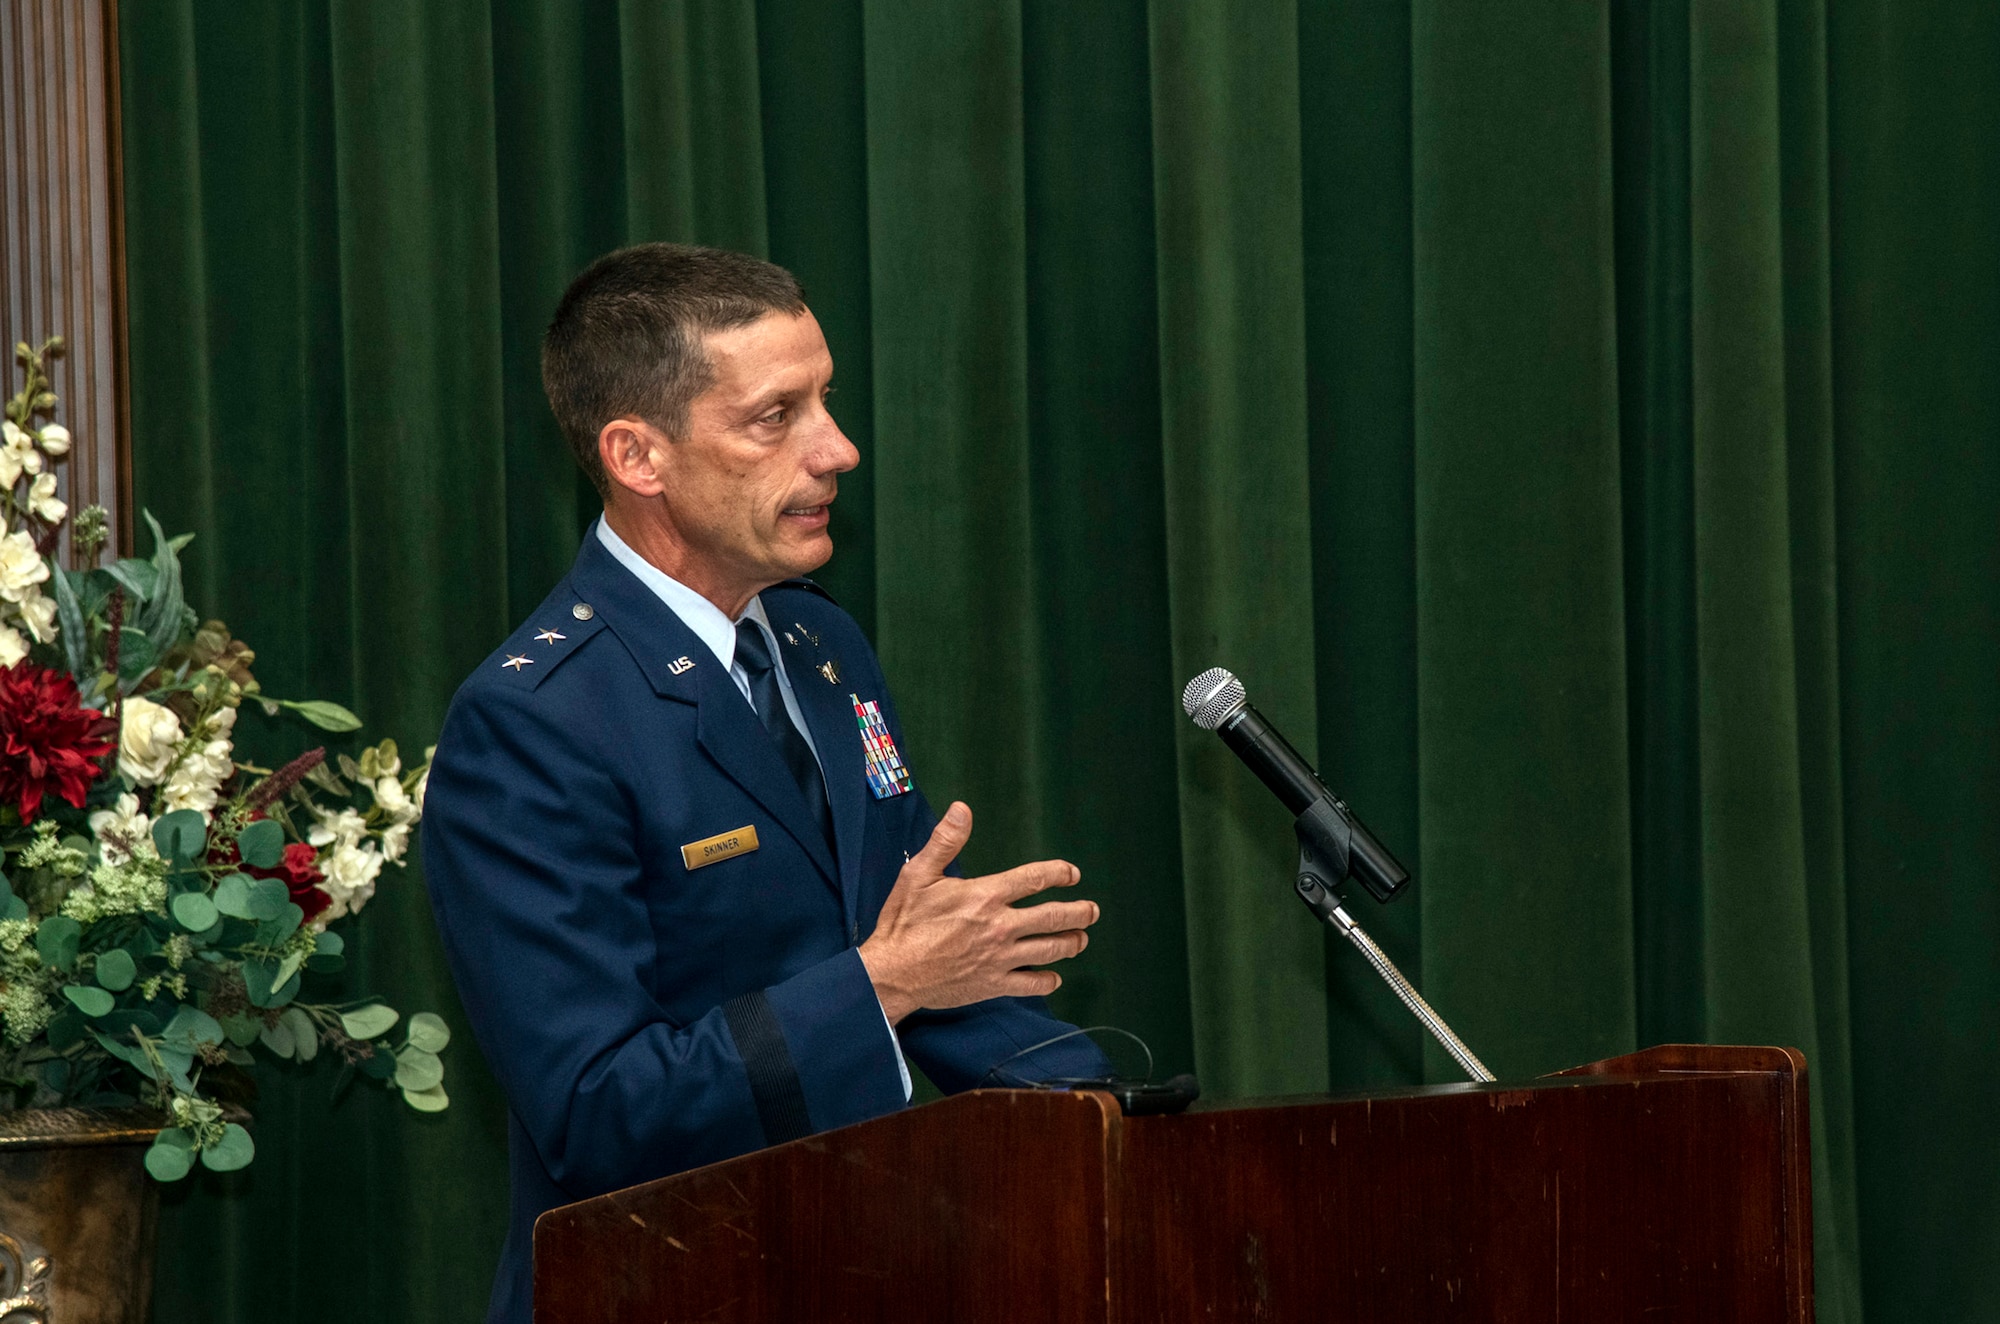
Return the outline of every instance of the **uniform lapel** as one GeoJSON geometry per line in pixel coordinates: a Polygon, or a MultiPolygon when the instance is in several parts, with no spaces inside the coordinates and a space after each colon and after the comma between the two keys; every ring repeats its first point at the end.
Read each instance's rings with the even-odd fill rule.
{"type": "Polygon", "coordinates": [[[579,598],[617,634],[661,698],[694,704],[697,709],[697,743],[721,771],[754,799],[796,839],[833,889],[843,893],[840,876],[818,823],[768,732],[713,652],[657,596],[611,556],[592,531],[586,538],[570,580],[579,598]]]}
{"type": "Polygon", "coordinates": [[[859,881],[866,808],[870,795],[866,785],[856,725],[846,689],[826,683],[795,646],[785,649],[786,672],[813,738],[826,779],[838,846],[841,885],[851,925],[858,911],[859,881]]]}

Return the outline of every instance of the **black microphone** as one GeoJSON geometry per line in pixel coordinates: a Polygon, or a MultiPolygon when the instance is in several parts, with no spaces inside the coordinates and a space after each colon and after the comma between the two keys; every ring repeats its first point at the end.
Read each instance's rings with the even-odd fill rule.
{"type": "Polygon", "coordinates": [[[1409,873],[1322,782],[1316,773],[1274,727],[1248,704],[1243,684],[1226,669],[1212,668],[1188,682],[1181,701],[1188,716],[1201,728],[1215,731],[1298,820],[1298,831],[1336,871],[1335,886],[1352,875],[1381,903],[1395,898],[1409,882],[1409,873]]]}

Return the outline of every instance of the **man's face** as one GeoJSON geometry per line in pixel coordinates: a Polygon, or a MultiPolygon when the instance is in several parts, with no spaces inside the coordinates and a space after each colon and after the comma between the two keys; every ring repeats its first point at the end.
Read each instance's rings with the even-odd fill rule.
{"type": "Polygon", "coordinates": [[[656,455],[664,516],[686,552],[688,583],[697,575],[716,586],[749,593],[820,567],[833,552],[827,524],[839,474],[855,468],[860,456],[825,408],[834,366],[819,325],[809,311],[796,315],[773,312],[746,326],[709,334],[704,341],[714,383],[692,402],[685,436],[665,443],[656,455]]]}

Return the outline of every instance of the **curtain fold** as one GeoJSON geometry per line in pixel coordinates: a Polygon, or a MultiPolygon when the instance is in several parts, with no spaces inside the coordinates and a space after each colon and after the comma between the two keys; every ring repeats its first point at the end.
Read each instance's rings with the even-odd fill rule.
{"type": "MultiPolygon", "coordinates": [[[[1282,812],[1176,701],[1190,674],[1223,664],[1418,877],[1409,900],[1356,912],[1490,1066],[1517,1078],[1664,1041],[1792,1043],[1811,1063],[1819,1315],[1833,1321],[1987,1317],[1977,1251],[2000,1237],[1989,1107],[1999,967],[2000,385],[2000,18],[1940,0],[1648,0],[1606,7],[1392,0],[1254,8],[1210,0],[681,0],[438,0],[422,5],[126,0],[121,19],[136,488],[169,528],[192,529],[190,597],[253,643],[267,692],[337,699],[413,751],[432,739],[455,684],[563,574],[594,506],[541,399],[538,338],[567,280],[598,253],[643,238],[712,242],[766,254],[799,273],[837,361],[835,411],[864,458],[841,482],[826,583],[878,642],[930,796],[975,806],[974,869],[1063,854],[1106,914],[1056,1002],[1080,1023],[1123,1025],[1216,1096],[1408,1084],[1456,1076],[1382,985],[1288,895],[1295,848],[1282,812]]],[[[258,1164],[168,1192],[155,1318],[479,1318],[505,1211],[504,1106],[457,1014],[415,867],[386,879],[351,950],[359,982],[452,1019],[450,1112],[429,1118],[319,1073],[270,1072],[258,1105],[258,1164]]],[[[246,718],[245,756],[293,753],[312,733],[246,718]]]]}

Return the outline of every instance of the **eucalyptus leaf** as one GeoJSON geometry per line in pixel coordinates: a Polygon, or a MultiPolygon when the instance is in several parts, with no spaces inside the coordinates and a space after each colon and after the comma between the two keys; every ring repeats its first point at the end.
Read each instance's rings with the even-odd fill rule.
{"type": "Polygon", "coordinates": [[[59,970],[69,970],[76,963],[82,929],[78,921],[68,916],[55,915],[42,920],[37,929],[35,939],[36,952],[45,966],[59,970]]]}
{"type": "Polygon", "coordinates": [[[182,1128],[170,1128],[161,1132],[145,1155],[144,1161],[147,1171],[157,1180],[167,1184],[184,1178],[192,1168],[195,1151],[192,1137],[182,1128]]]}
{"type": "Polygon", "coordinates": [[[393,1077],[397,1069],[398,1063],[392,1054],[377,1052],[371,1056],[360,1061],[357,1070],[372,1079],[387,1080],[393,1077]]]}
{"type": "Polygon", "coordinates": [[[191,933],[202,933],[214,926],[220,917],[217,907],[207,895],[199,892],[184,893],[174,898],[171,908],[175,920],[191,933]]]}
{"type": "Polygon", "coordinates": [[[358,1041],[370,1041],[388,1032],[400,1018],[396,1010],[377,1002],[342,1014],[341,1019],[344,1030],[349,1037],[358,1041]]]}
{"type": "Polygon", "coordinates": [[[413,1048],[407,1048],[397,1055],[397,1063],[394,1079],[397,1086],[408,1091],[423,1091],[434,1087],[443,1081],[444,1069],[441,1060],[434,1054],[413,1048]]]}
{"type": "Polygon", "coordinates": [[[258,1039],[263,1027],[261,1018],[248,1014],[236,1014],[221,1019],[220,1024],[223,1032],[229,1043],[238,1047],[245,1047],[258,1039]]]}
{"type": "Polygon", "coordinates": [[[309,723],[329,732],[344,733],[359,730],[363,723],[354,713],[342,706],[325,700],[292,701],[291,700],[268,700],[297,713],[309,723]]]}
{"type": "Polygon", "coordinates": [[[260,1040],[264,1047],[278,1057],[289,1059],[294,1056],[296,1044],[291,1028],[282,1019],[275,1025],[267,1026],[261,1031],[260,1040]]]}
{"type": "Polygon", "coordinates": [[[296,904],[287,900],[277,917],[262,924],[258,931],[258,945],[273,948],[282,947],[297,930],[303,920],[303,911],[296,904]]]}
{"type": "Polygon", "coordinates": [[[442,1018],[431,1012],[422,1012],[412,1015],[408,1028],[408,1042],[413,1047],[432,1054],[442,1052],[449,1042],[451,1037],[449,1028],[442,1018]]]}
{"type": "Polygon", "coordinates": [[[280,963],[277,971],[273,977],[274,986],[282,986],[296,974],[303,962],[301,953],[294,952],[286,955],[280,963]]]}
{"type": "Polygon", "coordinates": [[[249,917],[259,921],[268,921],[278,918],[286,905],[290,903],[290,893],[285,883],[276,879],[255,879],[250,885],[249,917]]]}
{"type": "Polygon", "coordinates": [[[153,823],[152,834],[157,851],[162,858],[177,863],[184,863],[200,857],[206,847],[206,828],[199,812],[188,808],[167,813],[153,823]]]}
{"type": "Polygon", "coordinates": [[[284,982],[276,978],[278,967],[277,963],[262,959],[253,958],[243,962],[241,969],[248,997],[253,1006],[271,1008],[282,1004],[282,1000],[277,997],[277,991],[284,982]]]}
{"type": "Polygon", "coordinates": [[[261,819],[248,823],[238,835],[237,844],[242,861],[250,867],[266,869],[276,867],[281,860],[284,847],[284,831],[277,822],[269,819],[261,819]]]}
{"type": "Polygon", "coordinates": [[[0,876],[0,920],[9,921],[16,921],[29,918],[29,912],[25,901],[14,894],[4,876],[0,876]]]}
{"type": "Polygon", "coordinates": [[[318,1031],[311,1017],[298,1007],[289,1007],[282,1014],[280,1023],[289,1028],[292,1035],[297,1059],[302,1062],[311,1062],[318,1052],[318,1031]]]}
{"type": "Polygon", "coordinates": [[[101,988],[85,985],[68,985],[63,988],[63,995],[87,1017],[101,1016],[111,1011],[116,1004],[112,994],[101,988]]]}
{"type": "Polygon", "coordinates": [[[223,878],[217,886],[212,899],[219,912],[228,917],[248,920],[257,918],[252,909],[253,900],[252,879],[242,873],[233,873],[223,878]]]}
{"type": "Polygon", "coordinates": [[[65,1008],[57,1013],[49,1022],[45,1032],[49,1046],[57,1052],[64,1052],[82,1040],[88,1029],[85,1019],[80,1013],[72,1009],[65,1008]]]}
{"type": "Polygon", "coordinates": [[[248,1165],[254,1158],[255,1146],[250,1134],[239,1123],[226,1123],[221,1139],[201,1150],[201,1162],[212,1171],[225,1172],[238,1170],[248,1165]]]}
{"type": "Polygon", "coordinates": [[[317,939],[316,954],[323,956],[339,956],[344,954],[344,940],[340,934],[329,931],[320,934],[317,939]]]}
{"type": "Polygon", "coordinates": [[[164,1038],[182,1038],[193,1044],[218,1044],[224,1039],[224,1030],[214,1017],[196,1006],[182,1003],[162,1032],[164,1038]]]}
{"type": "Polygon", "coordinates": [[[135,1045],[93,1029],[90,1033],[107,1053],[146,1073],[150,1073],[152,1067],[143,1052],[135,1045]]]}
{"type": "Polygon", "coordinates": [[[448,1107],[449,1099],[441,1084],[422,1091],[403,1090],[404,1101],[412,1108],[421,1112],[431,1113],[442,1112],[448,1107]]]}
{"type": "Polygon", "coordinates": [[[129,988],[136,978],[136,963],[126,950],[114,948],[98,955],[94,972],[97,983],[105,989],[116,992],[129,988]]]}

